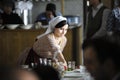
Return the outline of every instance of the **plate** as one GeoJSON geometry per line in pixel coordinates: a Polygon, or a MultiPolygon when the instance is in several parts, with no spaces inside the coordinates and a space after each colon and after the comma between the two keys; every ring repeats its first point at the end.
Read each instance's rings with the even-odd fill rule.
{"type": "Polygon", "coordinates": [[[64,74],[64,78],[79,78],[83,77],[83,74],[79,73],[71,72],[73,73],[66,73],[64,74]]]}

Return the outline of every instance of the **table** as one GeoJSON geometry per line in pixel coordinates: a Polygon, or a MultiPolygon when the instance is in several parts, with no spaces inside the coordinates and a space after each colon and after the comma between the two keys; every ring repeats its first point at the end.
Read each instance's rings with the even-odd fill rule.
{"type": "Polygon", "coordinates": [[[88,72],[84,72],[76,71],[65,71],[64,76],[63,74],[62,80],[93,80],[93,79],[88,72]]]}

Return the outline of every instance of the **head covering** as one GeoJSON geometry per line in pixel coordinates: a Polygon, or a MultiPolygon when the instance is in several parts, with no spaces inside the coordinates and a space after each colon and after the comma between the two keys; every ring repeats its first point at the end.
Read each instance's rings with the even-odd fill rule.
{"type": "Polygon", "coordinates": [[[60,28],[67,24],[67,21],[65,20],[60,22],[54,27],[56,28],[60,28]]]}
{"type": "Polygon", "coordinates": [[[56,25],[62,21],[66,21],[67,23],[67,19],[65,17],[61,16],[58,16],[54,18],[49,22],[49,25],[45,33],[41,35],[37,36],[37,40],[38,39],[43,36],[52,32],[53,32],[54,29],[56,25]]]}

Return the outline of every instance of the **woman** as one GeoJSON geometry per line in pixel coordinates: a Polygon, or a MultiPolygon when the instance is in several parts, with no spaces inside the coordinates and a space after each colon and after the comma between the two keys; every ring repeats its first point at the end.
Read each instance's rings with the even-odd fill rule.
{"type": "Polygon", "coordinates": [[[66,66],[67,66],[66,60],[65,59],[62,53],[63,50],[66,44],[67,40],[65,36],[65,35],[67,32],[68,27],[67,20],[67,19],[61,16],[59,16],[54,18],[49,22],[49,26],[46,32],[43,34],[37,37],[37,40],[33,45],[32,49],[31,49],[25,62],[26,64],[30,64],[31,62],[35,62],[33,63],[37,62],[37,63],[39,62],[39,58],[48,58],[53,60],[57,60],[56,59],[60,62],[63,62],[63,65],[66,66]]]}

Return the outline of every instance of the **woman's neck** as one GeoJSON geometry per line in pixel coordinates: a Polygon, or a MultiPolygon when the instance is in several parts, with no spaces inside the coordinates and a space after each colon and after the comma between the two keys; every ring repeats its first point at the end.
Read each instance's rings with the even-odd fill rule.
{"type": "Polygon", "coordinates": [[[54,36],[56,40],[60,40],[61,38],[61,37],[54,35],[54,36]]]}
{"type": "Polygon", "coordinates": [[[55,40],[60,41],[61,39],[62,38],[58,36],[54,34],[53,33],[55,40]]]}
{"type": "Polygon", "coordinates": [[[61,38],[61,37],[54,33],[53,34],[57,40],[58,39],[61,38]]]}

